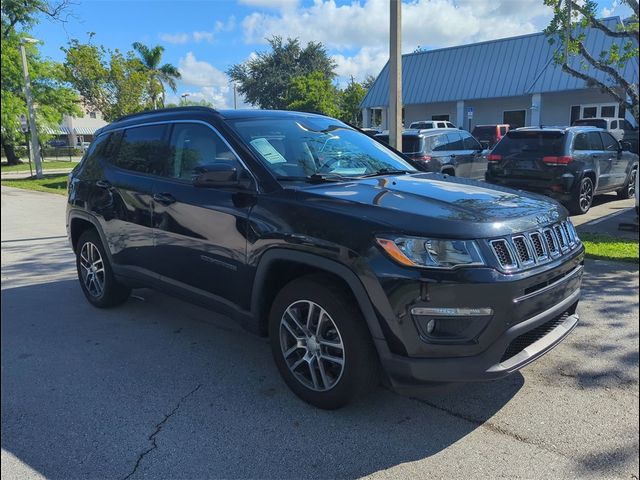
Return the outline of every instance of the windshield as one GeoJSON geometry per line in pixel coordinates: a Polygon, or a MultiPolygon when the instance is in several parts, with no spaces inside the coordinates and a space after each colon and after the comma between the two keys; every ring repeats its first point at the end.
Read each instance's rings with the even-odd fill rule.
{"type": "Polygon", "coordinates": [[[607,124],[606,120],[587,119],[583,119],[581,120],[577,120],[572,124],[575,126],[592,126],[598,128],[607,129],[607,124]]]}
{"type": "Polygon", "coordinates": [[[387,171],[415,171],[415,169],[401,158],[370,137],[351,128],[339,121],[328,117],[310,117],[301,115],[282,118],[256,118],[228,120],[228,122],[252,148],[267,167],[280,179],[295,179],[321,175],[330,175],[344,177],[355,177],[387,171]]]}

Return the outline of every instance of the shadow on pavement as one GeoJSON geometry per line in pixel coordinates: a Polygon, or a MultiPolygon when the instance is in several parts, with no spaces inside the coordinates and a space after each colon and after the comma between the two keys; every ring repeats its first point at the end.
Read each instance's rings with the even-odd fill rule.
{"type": "Polygon", "coordinates": [[[380,389],[358,403],[335,412],[319,411],[298,400],[280,380],[265,340],[251,335],[207,311],[148,290],[135,291],[142,299],[131,298],[122,308],[100,311],[87,304],[75,280],[11,288],[2,291],[2,447],[45,476],[63,478],[120,478],[144,476],[171,478],[354,478],[434,455],[471,433],[501,409],[525,383],[520,373],[494,383],[435,389],[420,395],[417,401],[380,389]]]}

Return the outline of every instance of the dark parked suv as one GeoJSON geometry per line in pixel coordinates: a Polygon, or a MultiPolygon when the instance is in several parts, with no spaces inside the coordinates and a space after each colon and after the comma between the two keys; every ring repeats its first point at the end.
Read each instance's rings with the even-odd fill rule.
{"type": "Polygon", "coordinates": [[[587,126],[561,127],[522,128],[509,131],[488,156],[489,165],[485,179],[490,183],[542,193],[550,196],[566,204],[573,214],[585,214],[591,206],[594,195],[615,191],[621,199],[633,198],[635,190],[635,178],[638,166],[638,155],[625,150],[631,146],[619,142],[607,131],[587,126]]]}
{"type": "Polygon", "coordinates": [[[269,336],[275,362],[286,383],[301,398],[321,408],[337,408],[383,380],[394,387],[409,387],[433,381],[472,381],[499,378],[525,366],[557,345],[579,322],[576,312],[583,269],[583,248],[564,208],[551,200],[456,177],[415,171],[402,155],[337,120],[314,114],[271,111],[216,111],[202,107],[188,107],[137,114],[123,118],[101,129],[82,162],[69,174],[67,228],[76,257],[80,285],[88,301],[100,308],[125,303],[132,287],[152,287],[223,312],[257,334],[269,336]]]}
{"type": "MultiPolygon", "coordinates": [[[[483,147],[469,132],[462,130],[448,129],[408,130],[403,131],[403,139],[402,150],[405,155],[410,158],[418,169],[424,171],[445,173],[451,175],[484,180],[487,167],[487,159],[483,152],[483,147]]],[[[389,144],[389,134],[381,134],[374,137],[385,143],[389,144]]]]}

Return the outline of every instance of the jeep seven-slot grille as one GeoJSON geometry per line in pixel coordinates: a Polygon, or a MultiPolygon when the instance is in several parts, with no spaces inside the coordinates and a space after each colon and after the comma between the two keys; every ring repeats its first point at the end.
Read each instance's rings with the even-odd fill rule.
{"type": "Polygon", "coordinates": [[[556,257],[571,251],[579,245],[579,240],[572,225],[565,221],[543,229],[506,238],[490,240],[489,244],[501,268],[505,270],[512,270],[550,261],[552,256],[556,257]]]}

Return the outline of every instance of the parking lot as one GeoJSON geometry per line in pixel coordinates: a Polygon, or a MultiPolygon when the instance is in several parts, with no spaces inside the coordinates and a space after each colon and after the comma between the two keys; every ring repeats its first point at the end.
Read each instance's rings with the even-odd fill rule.
{"type": "MultiPolygon", "coordinates": [[[[2,187],[2,474],[17,478],[408,478],[573,478],[578,477],[638,478],[638,266],[602,261],[587,261],[580,313],[581,323],[568,339],[543,358],[514,375],[497,382],[428,388],[410,398],[380,388],[362,401],[335,412],[322,411],[304,404],[287,389],[273,364],[267,341],[248,334],[216,314],[149,290],[138,290],[124,306],[111,310],[96,310],[86,302],[75,278],[74,258],[64,235],[64,197],[2,187]]],[[[589,213],[589,222],[633,205],[633,201],[611,202],[605,199],[589,213]]]]}

